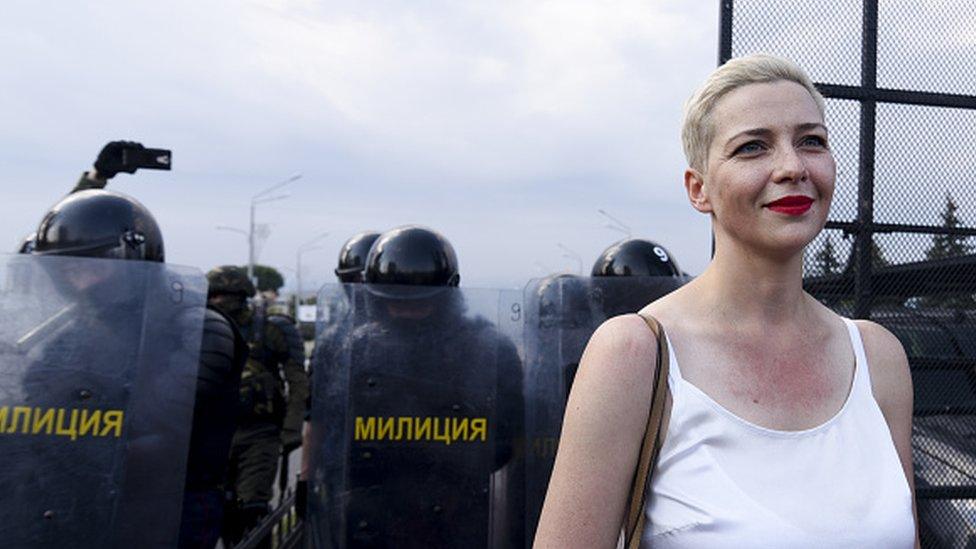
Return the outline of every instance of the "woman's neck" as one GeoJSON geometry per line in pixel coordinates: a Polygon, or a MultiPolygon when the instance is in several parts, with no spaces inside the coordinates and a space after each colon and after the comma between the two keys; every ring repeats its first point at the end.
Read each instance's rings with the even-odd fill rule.
{"type": "Polygon", "coordinates": [[[712,261],[697,281],[700,295],[719,319],[744,323],[743,328],[756,322],[758,326],[794,324],[810,313],[808,297],[802,289],[802,250],[789,258],[764,256],[727,244],[718,248],[712,261]]]}

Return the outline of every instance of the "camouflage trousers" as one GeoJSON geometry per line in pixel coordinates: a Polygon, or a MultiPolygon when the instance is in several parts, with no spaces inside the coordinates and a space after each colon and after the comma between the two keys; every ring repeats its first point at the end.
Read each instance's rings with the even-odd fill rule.
{"type": "Polygon", "coordinates": [[[228,489],[233,490],[236,495],[236,499],[244,504],[267,502],[271,500],[273,487],[281,455],[280,426],[272,423],[242,424],[235,433],[231,449],[228,472],[228,489]]]}

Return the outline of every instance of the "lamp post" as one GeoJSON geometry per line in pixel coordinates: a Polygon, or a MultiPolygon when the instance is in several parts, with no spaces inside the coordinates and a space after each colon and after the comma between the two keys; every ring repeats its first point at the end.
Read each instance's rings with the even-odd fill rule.
{"type": "Polygon", "coordinates": [[[250,209],[250,221],[248,234],[249,248],[249,253],[247,275],[250,280],[254,281],[255,247],[254,237],[255,229],[255,213],[256,205],[283,199],[289,196],[288,194],[269,196],[267,195],[280,188],[301,178],[303,174],[295,174],[287,179],[273,185],[254,195],[251,200],[250,209]]]}
{"type": "Polygon", "coordinates": [[[306,252],[321,249],[324,247],[316,244],[321,240],[329,235],[329,232],[324,232],[299,246],[296,251],[296,287],[295,312],[296,324],[300,324],[299,315],[299,309],[301,305],[302,287],[301,276],[302,278],[302,265],[301,261],[302,255],[306,252]]]}

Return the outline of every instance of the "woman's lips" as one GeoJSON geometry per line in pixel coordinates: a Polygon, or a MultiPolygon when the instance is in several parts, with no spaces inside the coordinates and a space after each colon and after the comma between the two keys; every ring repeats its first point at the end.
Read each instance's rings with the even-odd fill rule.
{"type": "Polygon", "coordinates": [[[813,199],[805,196],[787,196],[770,203],[765,206],[774,211],[788,215],[794,216],[798,216],[803,214],[811,208],[814,201],[813,199]]]}

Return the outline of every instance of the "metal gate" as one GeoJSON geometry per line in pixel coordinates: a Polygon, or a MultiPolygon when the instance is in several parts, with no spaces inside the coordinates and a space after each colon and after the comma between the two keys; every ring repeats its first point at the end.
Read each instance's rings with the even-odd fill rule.
{"type": "Polygon", "coordinates": [[[915,387],[915,419],[913,445],[922,546],[930,547],[961,547],[976,543],[976,245],[976,190],[969,175],[976,166],[976,30],[976,0],[935,1],[817,0],[801,3],[770,0],[721,0],[719,61],[762,51],[789,57],[808,71],[827,100],[827,118],[838,169],[834,203],[824,231],[808,248],[804,261],[805,289],[843,315],[874,320],[890,329],[906,345],[915,387]]]}

